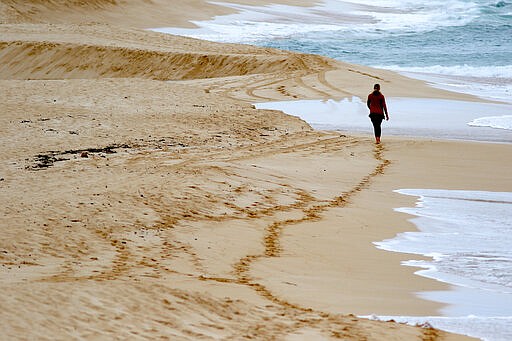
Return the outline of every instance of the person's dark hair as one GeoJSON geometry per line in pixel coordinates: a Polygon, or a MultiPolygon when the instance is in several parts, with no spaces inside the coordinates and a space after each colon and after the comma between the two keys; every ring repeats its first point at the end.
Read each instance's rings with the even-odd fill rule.
{"type": "Polygon", "coordinates": [[[374,86],[374,90],[380,90],[380,84],[375,84],[374,86]]]}

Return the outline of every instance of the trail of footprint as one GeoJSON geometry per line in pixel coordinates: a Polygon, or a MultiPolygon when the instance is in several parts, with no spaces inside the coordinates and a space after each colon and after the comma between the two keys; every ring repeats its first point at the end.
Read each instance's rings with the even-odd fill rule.
{"type": "MultiPolygon", "coordinates": [[[[319,311],[290,302],[277,296],[269,289],[250,276],[250,269],[253,263],[263,258],[279,257],[283,251],[280,242],[283,231],[286,227],[308,221],[321,220],[321,214],[331,208],[344,207],[360,192],[370,186],[374,178],[385,174],[386,169],[391,165],[391,161],[385,158],[385,146],[376,144],[373,151],[373,157],[379,162],[370,173],[365,176],[353,187],[348,191],[326,203],[310,206],[303,204],[303,218],[278,221],[267,226],[263,240],[264,252],[260,254],[248,255],[242,258],[233,266],[235,278],[224,278],[200,276],[201,280],[244,285],[249,287],[262,297],[279,306],[283,309],[283,314],[287,314],[293,319],[300,321],[300,326],[305,326],[330,330],[331,336],[339,338],[347,337],[351,338],[361,329],[358,324],[359,319],[352,315],[345,316],[319,311]]],[[[436,340],[442,337],[442,333],[435,329],[429,327],[422,329],[421,340],[436,340]]]]}
{"type": "MultiPolygon", "coordinates": [[[[304,203],[303,208],[304,217],[297,219],[291,219],[274,222],[267,227],[263,238],[264,250],[263,254],[248,255],[239,260],[234,266],[235,279],[215,278],[211,278],[204,276],[200,279],[236,283],[249,286],[260,295],[268,300],[284,307],[291,308],[310,313],[312,309],[291,303],[276,296],[262,284],[258,283],[250,276],[249,271],[253,262],[263,258],[279,257],[282,251],[280,242],[283,230],[287,226],[298,224],[303,222],[321,219],[321,214],[330,208],[339,207],[345,207],[356,194],[369,186],[375,177],[384,174],[385,170],[392,162],[383,156],[384,148],[382,145],[376,145],[373,154],[378,163],[372,172],[362,178],[353,188],[339,196],[334,198],[326,203],[311,206],[304,203]]],[[[311,202],[311,198],[304,198],[305,201],[311,202]]]]}

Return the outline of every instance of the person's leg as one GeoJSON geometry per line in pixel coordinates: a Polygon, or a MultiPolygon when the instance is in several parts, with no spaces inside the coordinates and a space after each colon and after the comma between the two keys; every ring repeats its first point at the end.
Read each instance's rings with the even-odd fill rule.
{"type": "Polygon", "coordinates": [[[383,119],[379,117],[371,117],[371,119],[374,129],[374,134],[376,139],[376,143],[380,143],[381,131],[381,124],[383,119]]]}

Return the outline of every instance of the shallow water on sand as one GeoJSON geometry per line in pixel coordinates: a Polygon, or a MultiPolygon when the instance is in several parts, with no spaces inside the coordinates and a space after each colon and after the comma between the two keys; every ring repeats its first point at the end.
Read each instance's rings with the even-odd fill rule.
{"type": "MultiPolygon", "coordinates": [[[[391,120],[383,122],[383,138],[387,135],[414,136],[430,138],[455,139],[498,142],[512,142],[512,116],[506,114],[512,112],[512,105],[435,99],[405,98],[387,98],[387,104],[391,120]],[[501,125],[500,128],[489,127],[490,124],[501,125]]],[[[357,97],[338,101],[332,100],[307,100],[261,103],[256,104],[256,108],[280,110],[288,114],[300,117],[317,129],[372,133],[372,129],[368,114],[367,104],[357,97]]]]}

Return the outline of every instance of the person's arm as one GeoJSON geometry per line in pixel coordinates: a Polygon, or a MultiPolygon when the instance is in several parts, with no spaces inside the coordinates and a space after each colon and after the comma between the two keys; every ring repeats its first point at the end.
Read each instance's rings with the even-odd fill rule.
{"type": "Polygon", "coordinates": [[[385,115],[386,120],[389,120],[389,117],[387,108],[385,98],[386,97],[382,96],[383,110],[383,111],[385,115]]]}
{"type": "Polygon", "coordinates": [[[371,93],[370,95],[368,95],[367,102],[367,106],[369,110],[370,108],[371,98],[370,100],[371,97],[371,93]]]}

